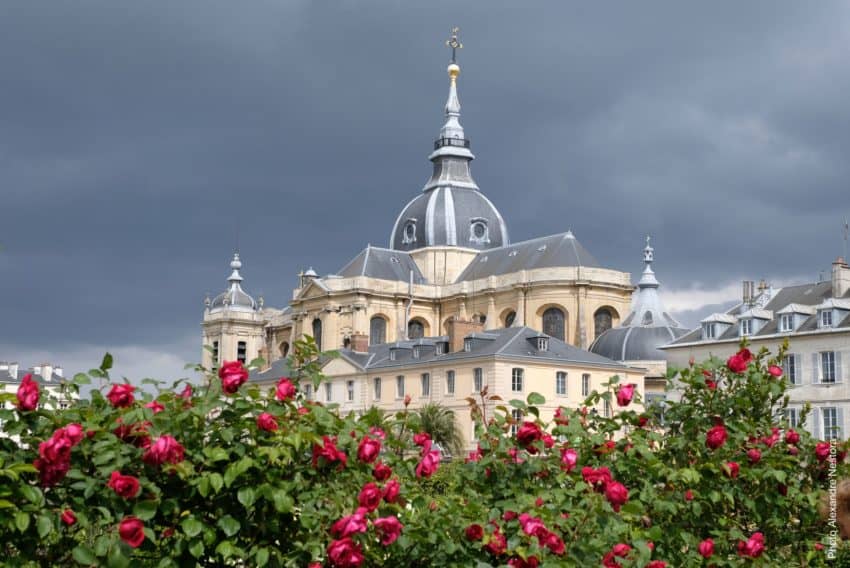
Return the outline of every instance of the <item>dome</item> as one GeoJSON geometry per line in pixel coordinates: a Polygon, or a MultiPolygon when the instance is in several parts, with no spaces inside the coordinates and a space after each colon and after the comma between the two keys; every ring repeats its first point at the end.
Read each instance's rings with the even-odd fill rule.
{"type": "Polygon", "coordinates": [[[689,331],[681,326],[675,319],[666,312],[658,294],[659,283],[651,267],[653,260],[654,249],[649,245],[649,236],[644,251],[645,268],[634,296],[630,313],[623,321],[621,326],[607,330],[597,337],[590,348],[590,352],[618,361],[666,361],[665,353],[657,348],[671,342],[689,331]]]}
{"type": "Polygon", "coordinates": [[[232,272],[228,279],[229,287],[226,291],[218,295],[209,303],[208,307],[211,312],[226,309],[238,311],[255,311],[259,308],[257,302],[247,293],[241,287],[241,283],[243,279],[238,271],[242,265],[238,253],[235,253],[230,265],[232,272]]]}

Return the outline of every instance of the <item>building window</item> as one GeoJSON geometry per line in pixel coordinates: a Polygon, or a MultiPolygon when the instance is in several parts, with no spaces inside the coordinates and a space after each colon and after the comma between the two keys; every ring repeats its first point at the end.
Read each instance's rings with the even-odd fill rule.
{"type": "Polygon", "coordinates": [[[567,396],[567,373],[559,370],[556,374],[556,394],[560,396],[567,396]]]}
{"type": "Polygon", "coordinates": [[[843,439],[842,428],[843,425],[839,423],[839,413],[837,408],[833,407],[821,408],[821,412],[823,419],[823,430],[825,439],[835,439],[839,440],[843,439]]]}
{"type": "Polygon", "coordinates": [[[247,355],[247,344],[243,341],[239,341],[237,344],[237,360],[244,364],[246,363],[247,355]]]}
{"type": "Polygon", "coordinates": [[[511,435],[514,436],[518,433],[519,426],[523,419],[523,414],[521,410],[517,409],[512,409],[511,414],[513,421],[511,425],[511,435]]]}
{"type": "Polygon", "coordinates": [[[396,376],[396,398],[399,399],[404,398],[405,394],[405,381],[404,376],[396,376]]]}
{"type": "Polygon", "coordinates": [[[424,325],[421,321],[417,320],[411,320],[408,324],[408,339],[418,339],[424,337],[424,325]]]}
{"type": "Polygon", "coordinates": [[[327,402],[333,401],[332,400],[332,383],[325,383],[325,397],[327,402]]]}
{"type": "Polygon", "coordinates": [[[613,317],[611,311],[606,308],[601,308],[594,313],[594,322],[595,338],[598,338],[603,333],[612,327],[613,317]]]}
{"type": "Polygon", "coordinates": [[[564,313],[560,308],[552,307],[546,310],[543,314],[542,321],[543,319],[542,332],[552,337],[554,337],[562,341],[565,341],[565,317],[564,313]]]}
{"type": "Polygon", "coordinates": [[[219,362],[219,342],[214,340],[212,347],[213,350],[212,355],[212,365],[213,369],[217,369],[219,362]]]}
{"type": "Polygon", "coordinates": [[[799,384],[798,379],[798,372],[796,355],[790,354],[784,357],[783,364],[783,371],[789,383],[793,385],[799,384]]]}
{"type": "Polygon", "coordinates": [[[504,322],[504,327],[507,328],[511,327],[514,323],[516,316],[516,312],[514,311],[510,311],[505,315],[504,322]]]}
{"type": "Polygon", "coordinates": [[[446,374],[446,393],[449,395],[455,395],[455,370],[449,370],[446,374]]]}
{"type": "Polygon", "coordinates": [[[523,392],[523,384],[524,370],[521,368],[512,368],[512,375],[511,388],[512,392],[523,392]]]}
{"type": "Polygon", "coordinates": [[[821,383],[836,383],[835,351],[821,352],[821,383]]]}
{"type": "Polygon", "coordinates": [[[464,342],[464,351],[467,352],[471,352],[472,350],[472,340],[470,339],[465,339],[464,342]]]}
{"type": "Polygon", "coordinates": [[[822,310],[821,313],[821,327],[826,328],[832,327],[833,323],[832,312],[831,310],[822,310]]]}
{"type": "Polygon", "coordinates": [[[307,383],[304,387],[304,391],[305,399],[308,400],[312,400],[313,396],[313,388],[312,384],[307,383]]]}
{"type": "Polygon", "coordinates": [[[604,417],[609,418],[611,417],[611,405],[609,400],[605,399],[604,402],[603,413],[604,411],[604,417]]]}
{"type": "Polygon", "coordinates": [[[312,329],[313,337],[315,341],[317,348],[320,352],[322,349],[322,322],[320,318],[315,318],[312,323],[312,329]]]}
{"type": "Polygon", "coordinates": [[[796,428],[800,425],[799,422],[799,410],[795,408],[785,408],[784,414],[790,428],[796,428]]]}
{"type": "Polygon", "coordinates": [[[437,355],[441,355],[445,354],[446,350],[445,346],[445,342],[437,342],[435,346],[435,354],[437,355]]]}
{"type": "Polygon", "coordinates": [[[707,323],[703,325],[703,339],[715,339],[715,329],[716,327],[714,323],[707,323]]]}
{"type": "Polygon", "coordinates": [[[590,390],[590,374],[582,374],[582,397],[586,397],[589,396],[590,390]]]}
{"type": "Polygon", "coordinates": [[[794,328],[793,323],[793,314],[782,314],[780,318],[780,331],[793,331],[794,328]]]}
{"type": "Polygon", "coordinates": [[[288,356],[289,348],[289,343],[284,341],[279,346],[280,357],[284,357],[284,358],[288,356]]]}
{"type": "Polygon", "coordinates": [[[420,346],[414,346],[412,355],[414,359],[419,359],[420,357],[420,346]]]}
{"type": "Polygon", "coordinates": [[[370,345],[378,345],[386,342],[386,334],[387,322],[383,317],[375,316],[370,319],[370,345]]]}
{"type": "Polygon", "coordinates": [[[741,319],[740,324],[741,336],[747,336],[752,335],[752,323],[753,325],[752,319],[741,319]]]}
{"type": "Polygon", "coordinates": [[[539,337],[537,340],[537,350],[540,351],[547,351],[548,349],[548,338],[543,337],[539,337]]]}
{"type": "Polygon", "coordinates": [[[421,394],[424,398],[430,396],[430,373],[423,373],[421,376],[421,394]]]}
{"type": "Polygon", "coordinates": [[[483,368],[473,368],[473,388],[474,392],[478,393],[483,390],[483,368]]]}
{"type": "Polygon", "coordinates": [[[488,228],[486,219],[478,218],[471,220],[469,242],[476,244],[486,244],[490,242],[488,228]]]}
{"type": "Polygon", "coordinates": [[[348,382],[347,380],[347,399],[349,402],[354,401],[354,382],[353,380],[349,380],[348,382]]]}
{"type": "Polygon", "coordinates": [[[381,378],[376,376],[373,380],[373,392],[374,400],[381,400],[381,378]]]}
{"type": "Polygon", "coordinates": [[[402,244],[411,244],[416,242],[416,219],[409,219],[404,227],[402,239],[402,244]]]}

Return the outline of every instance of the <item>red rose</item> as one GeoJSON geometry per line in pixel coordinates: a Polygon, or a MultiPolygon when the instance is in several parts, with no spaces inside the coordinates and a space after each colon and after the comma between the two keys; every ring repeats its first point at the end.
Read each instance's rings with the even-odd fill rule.
{"type": "Polygon", "coordinates": [[[465,458],[465,463],[476,462],[480,461],[483,456],[480,446],[475,449],[469,452],[467,458],[465,458]]]}
{"type": "Polygon", "coordinates": [[[541,519],[531,516],[526,513],[523,513],[518,517],[521,528],[528,536],[544,536],[549,533],[541,519]]]}
{"type": "Polygon", "coordinates": [[[495,556],[499,556],[505,553],[507,549],[507,541],[503,534],[497,529],[489,538],[487,543],[484,547],[486,550],[495,556]]]}
{"type": "Polygon", "coordinates": [[[394,503],[397,501],[400,491],[400,484],[397,480],[393,479],[386,483],[383,489],[383,496],[384,500],[388,503],[394,503]]]}
{"type": "Polygon", "coordinates": [[[727,431],[723,425],[716,425],[707,432],[705,444],[710,449],[716,449],[722,446],[725,442],[727,438],[727,431]]]}
{"type": "Polygon", "coordinates": [[[155,400],[144,404],[144,408],[150,408],[154,414],[156,414],[166,409],[165,408],[164,405],[155,400]]]}
{"type": "Polygon", "coordinates": [[[414,443],[419,446],[424,446],[426,442],[431,440],[431,435],[426,432],[414,434],[413,439],[414,443]]]}
{"type": "Polygon", "coordinates": [[[829,457],[830,453],[830,446],[829,442],[818,442],[815,448],[815,452],[817,460],[823,462],[829,457]]]}
{"type": "Polygon", "coordinates": [[[710,378],[705,378],[705,386],[711,390],[716,390],[717,386],[717,382],[714,380],[710,378]]]}
{"type": "Polygon", "coordinates": [[[277,431],[279,427],[278,423],[275,417],[268,413],[261,413],[256,420],[257,427],[261,430],[268,431],[277,431]]]}
{"type": "Polygon", "coordinates": [[[364,485],[358,497],[359,506],[366,508],[370,512],[376,509],[382,500],[382,493],[374,482],[370,482],[364,485]]]}
{"type": "Polygon", "coordinates": [[[685,491],[684,497],[687,502],[688,500],[688,502],[693,500],[694,496],[692,490],[689,489],[685,491]]]}
{"type": "Polygon", "coordinates": [[[332,525],[330,531],[332,535],[338,538],[345,538],[357,533],[365,533],[367,529],[367,523],[366,516],[367,510],[360,506],[354,514],[341,518],[332,525]]]}
{"type": "Polygon", "coordinates": [[[779,493],[783,496],[787,496],[788,487],[784,484],[778,484],[777,489],[779,493]]]}
{"type": "Polygon", "coordinates": [[[379,481],[383,481],[389,478],[392,474],[392,469],[388,466],[382,462],[378,462],[373,469],[372,472],[375,479],[379,481]]]}
{"type": "Polygon", "coordinates": [[[141,520],[134,516],[125,516],[121,521],[119,525],[119,537],[130,546],[136,548],[142,544],[145,538],[144,531],[144,525],[141,520]]]}
{"type": "Polygon", "coordinates": [[[606,497],[611,504],[615,512],[620,512],[620,507],[628,501],[629,494],[627,488],[622,484],[613,480],[612,482],[608,483],[605,489],[605,493],[606,497]]]}
{"type": "Polygon", "coordinates": [[[554,438],[550,435],[550,434],[547,433],[543,434],[542,439],[544,443],[544,447],[548,449],[550,449],[554,446],[555,442],[554,438]]]}
{"type": "Polygon", "coordinates": [[[602,563],[605,568],[617,568],[622,565],[616,561],[616,557],[625,558],[632,549],[628,544],[620,543],[613,546],[611,551],[606,554],[603,558],[602,563]]]}
{"type": "Polygon", "coordinates": [[[649,420],[648,416],[644,415],[642,415],[638,417],[638,427],[641,428],[645,427],[648,424],[649,420]]]}
{"type": "Polygon", "coordinates": [[[378,518],[373,521],[373,524],[381,536],[381,543],[383,546],[387,546],[395,542],[401,533],[403,526],[395,516],[387,516],[389,517],[378,518]]]}
{"type": "Polygon", "coordinates": [[[243,384],[248,380],[248,372],[244,367],[241,361],[236,361],[224,361],[218,372],[220,378],[222,383],[222,390],[227,394],[234,394],[239,388],[243,384]]]}
{"type": "Polygon", "coordinates": [[[724,472],[729,478],[734,479],[738,477],[740,468],[739,463],[730,461],[725,464],[722,468],[723,468],[724,472]]]}
{"type": "Polygon", "coordinates": [[[784,371],[781,367],[774,365],[770,365],[768,369],[768,372],[771,376],[776,377],[780,377],[782,376],[784,371]]]}
{"type": "Polygon", "coordinates": [[[761,459],[761,453],[758,449],[750,449],[747,453],[747,455],[750,460],[751,464],[757,464],[761,459]]]}
{"type": "Polygon", "coordinates": [[[410,395],[409,394],[405,396],[403,402],[404,402],[404,406],[407,407],[410,405],[411,401],[412,400],[410,395]]]}
{"type": "Polygon", "coordinates": [[[26,374],[22,380],[17,391],[17,397],[18,401],[17,408],[21,411],[32,411],[36,409],[38,405],[40,394],[38,385],[32,378],[32,374],[26,374]]]}
{"type": "Polygon", "coordinates": [[[148,448],[142,458],[145,463],[156,466],[166,463],[177,464],[184,460],[184,448],[176,439],[169,435],[163,435],[156,439],[148,448]]]}
{"type": "Polygon", "coordinates": [[[183,390],[179,395],[181,398],[186,399],[191,399],[193,392],[192,385],[190,384],[186,384],[183,390]]]}
{"type": "Polygon", "coordinates": [[[604,492],[605,488],[612,480],[610,470],[606,467],[601,467],[596,469],[585,466],[582,470],[582,476],[585,482],[592,486],[597,492],[604,492]]]}
{"type": "Polygon", "coordinates": [[[741,373],[745,371],[748,365],[753,359],[752,353],[747,349],[743,349],[728,359],[727,366],[733,373],[741,373]]]}
{"type": "Polygon", "coordinates": [[[526,447],[535,441],[540,440],[543,434],[539,426],[533,422],[526,421],[518,428],[516,435],[517,442],[521,447],[526,447]]]}
{"type": "Polygon", "coordinates": [[[708,558],[712,556],[714,552],[714,544],[712,538],[708,538],[700,542],[698,546],[698,550],[699,554],[705,558],[708,558]]]}
{"type": "Polygon", "coordinates": [[[765,549],[764,542],[764,535],[760,532],[756,532],[746,541],[739,541],[738,546],[738,555],[741,556],[753,558],[759,557],[765,549]]]}
{"type": "Polygon", "coordinates": [[[113,471],[107,486],[112,489],[113,489],[116,494],[125,499],[130,499],[136,497],[140,490],[140,485],[138,480],[136,477],[128,475],[123,475],[118,471],[113,471]]]}
{"type": "Polygon", "coordinates": [[[800,435],[795,430],[791,429],[785,433],[785,442],[792,445],[796,445],[800,440],[800,435]]]}
{"type": "Polygon", "coordinates": [[[429,477],[439,469],[440,457],[440,453],[437,451],[424,451],[422,459],[416,468],[416,477],[429,477]]]}
{"type": "Polygon", "coordinates": [[[358,568],[365,560],[361,547],[350,538],[346,537],[339,540],[332,541],[328,546],[327,550],[328,556],[332,566],[339,568],[358,568]]]}
{"type": "Polygon", "coordinates": [[[552,532],[548,532],[541,540],[540,544],[550,550],[554,554],[559,556],[565,554],[565,543],[558,535],[552,532]]]}
{"type": "Polygon", "coordinates": [[[763,437],[761,441],[769,448],[773,447],[780,439],[779,429],[774,427],[770,436],[763,437]]]}
{"type": "Polygon", "coordinates": [[[503,513],[502,517],[504,521],[510,521],[515,519],[518,517],[517,513],[513,511],[508,510],[503,513]]]}
{"type": "Polygon", "coordinates": [[[61,514],[60,518],[63,523],[68,526],[71,526],[75,524],[77,520],[75,513],[70,509],[65,509],[61,514]]]}
{"type": "Polygon", "coordinates": [[[477,541],[482,539],[484,534],[483,527],[478,524],[473,524],[468,526],[465,530],[465,535],[468,540],[473,541],[477,541]]]}
{"type": "Polygon", "coordinates": [[[358,446],[358,459],[365,463],[371,463],[375,461],[379,455],[381,450],[381,440],[370,438],[367,434],[361,441],[358,446]]]}
{"type": "Polygon", "coordinates": [[[565,426],[569,425],[569,418],[566,416],[563,408],[559,406],[556,410],[554,414],[554,420],[556,424],[561,426],[565,426]]]}
{"type": "Polygon", "coordinates": [[[347,462],[347,455],[336,447],[336,437],[323,436],[323,445],[319,447],[316,443],[313,447],[312,460],[312,464],[314,468],[319,464],[319,460],[322,459],[324,464],[328,464],[338,462],[340,468],[344,467],[347,462]]]}
{"type": "Polygon", "coordinates": [[[571,448],[563,448],[561,451],[561,469],[569,473],[576,467],[578,458],[578,454],[576,450],[571,448]]]}
{"type": "Polygon", "coordinates": [[[296,395],[296,390],[295,386],[288,377],[283,377],[278,380],[275,396],[277,400],[283,401],[292,400],[296,395]]]}
{"type": "Polygon", "coordinates": [[[75,423],[71,423],[63,428],[64,434],[71,442],[72,446],[75,446],[80,443],[85,435],[85,433],[81,425],[75,423]]]}
{"type": "Polygon", "coordinates": [[[635,384],[625,384],[627,385],[622,385],[617,388],[616,393],[617,402],[618,406],[623,407],[628,406],[631,402],[634,395],[634,392],[637,385],[635,384]]]}
{"type": "Polygon", "coordinates": [[[659,560],[654,560],[649,562],[646,566],[646,568],[666,568],[667,565],[666,562],[659,560]]]}
{"type": "Polygon", "coordinates": [[[115,384],[107,395],[107,397],[114,408],[123,408],[131,406],[134,402],[134,398],[133,393],[136,387],[128,384],[115,384]]]}

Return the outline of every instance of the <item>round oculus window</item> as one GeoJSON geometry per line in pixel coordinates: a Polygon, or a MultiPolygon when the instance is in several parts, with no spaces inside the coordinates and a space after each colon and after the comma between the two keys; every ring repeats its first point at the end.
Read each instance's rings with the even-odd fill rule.
{"type": "Polygon", "coordinates": [[[477,238],[483,238],[486,233],[486,224],[479,222],[473,225],[473,235],[477,238]]]}

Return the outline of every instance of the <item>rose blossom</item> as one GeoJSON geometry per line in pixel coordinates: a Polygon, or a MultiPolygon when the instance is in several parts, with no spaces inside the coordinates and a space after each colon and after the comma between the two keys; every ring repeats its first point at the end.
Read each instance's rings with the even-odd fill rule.
{"type": "Polygon", "coordinates": [[[38,384],[32,378],[32,374],[27,373],[23,378],[21,383],[18,388],[16,396],[18,400],[17,407],[20,411],[32,411],[37,408],[40,395],[38,384]]]}
{"type": "Polygon", "coordinates": [[[184,448],[176,439],[169,435],[163,435],[156,439],[150,446],[145,453],[142,458],[145,463],[156,466],[165,463],[177,464],[184,460],[184,448]]]}
{"type": "Polygon", "coordinates": [[[268,413],[262,413],[257,416],[256,422],[257,426],[260,430],[267,431],[277,431],[279,427],[278,423],[275,417],[268,413]]]}
{"type": "Polygon", "coordinates": [[[578,454],[576,450],[571,448],[563,448],[561,451],[561,469],[569,473],[576,467],[578,458],[578,454]]]}
{"type": "Polygon", "coordinates": [[[368,435],[363,437],[358,446],[358,459],[365,463],[371,463],[376,460],[381,450],[381,440],[370,438],[368,435]]]}
{"type": "Polygon", "coordinates": [[[107,397],[114,408],[125,408],[131,406],[134,402],[134,398],[133,393],[136,387],[129,384],[114,384],[107,395],[107,397]]]}
{"type": "Polygon", "coordinates": [[[392,479],[386,483],[382,491],[384,500],[388,503],[394,503],[397,501],[400,491],[400,484],[398,480],[392,479]]]}
{"type": "Polygon", "coordinates": [[[556,424],[561,426],[565,426],[569,425],[569,419],[566,415],[562,407],[558,407],[554,414],[554,420],[556,424]]]}
{"type": "Polygon", "coordinates": [[[426,442],[431,440],[430,434],[426,432],[414,434],[413,439],[414,443],[419,446],[424,446],[426,442]]]}
{"type": "Polygon", "coordinates": [[[356,533],[365,533],[367,529],[367,523],[366,516],[367,510],[363,507],[359,507],[354,514],[341,518],[332,525],[330,531],[332,535],[338,538],[345,538],[356,533]]]}
{"type": "Polygon", "coordinates": [[[684,497],[687,502],[688,500],[688,502],[693,500],[694,496],[692,490],[689,489],[685,491],[684,497]]]}
{"type": "Polygon", "coordinates": [[[518,519],[523,532],[530,536],[544,536],[549,532],[540,518],[532,517],[526,513],[523,514],[519,515],[518,519]]]}
{"type": "Polygon", "coordinates": [[[717,386],[717,382],[711,378],[705,378],[705,386],[711,390],[716,390],[717,386]]]}
{"type": "Polygon", "coordinates": [[[218,372],[222,385],[222,390],[227,394],[234,394],[239,388],[243,384],[248,380],[248,372],[244,367],[241,361],[236,361],[227,361],[223,362],[218,372]]]}
{"type": "Polygon", "coordinates": [[[121,521],[119,525],[119,537],[130,546],[136,548],[142,544],[145,538],[143,521],[134,516],[125,516],[121,521]]]}
{"type": "Polygon", "coordinates": [[[369,482],[364,485],[359,494],[358,499],[359,505],[370,512],[376,509],[382,500],[382,493],[375,483],[369,482]]]}
{"type": "Polygon", "coordinates": [[[635,387],[638,385],[632,384],[626,384],[619,387],[616,392],[616,397],[618,406],[623,407],[628,406],[631,402],[634,395],[635,387]]]}
{"type": "Polygon", "coordinates": [[[339,568],[357,568],[364,562],[365,558],[362,552],[361,546],[348,537],[338,540],[333,541],[328,545],[327,552],[332,566],[339,568]]]}
{"type": "Polygon", "coordinates": [[[526,421],[518,428],[516,435],[517,442],[521,447],[526,447],[535,441],[540,440],[543,434],[539,426],[533,422],[526,421]]]}
{"type": "Polygon", "coordinates": [[[815,452],[817,460],[822,462],[826,460],[829,456],[830,452],[830,446],[829,442],[818,442],[815,448],[815,452]]]}
{"type": "Polygon", "coordinates": [[[189,399],[192,397],[193,393],[192,385],[190,384],[186,384],[183,390],[179,395],[181,398],[185,399],[189,399]]]}
{"type": "Polygon", "coordinates": [[[731,461],[726,463],[723,467],[724,472],[729,478],[734,479],[738,477],[740,468],[739,463],[731,461]]]}
{"type": "Polygon", "coordinates": [[[753,359],[752,353],[747,348],[739,350],[739,352],[729,358],[727,362],[727,366],[729,370],[735,373],[742,373],[746,370],[748,365],[753,359]]]}
{"type": "Polygon", "coordinates": [[[140,485],[138,480],[136,477],[128,475],[123,475],[118,471],[113,471],[107,486],[112,489],[113,489],[116,494],[125,499],[130,499],[136,497],[140,490],[140,485]]]}
{"type": "Polygon", "coordinates": [[[153,414],[156,414],[160,412],[165,410],[164,405],[159,402],[155,400],[144,404],[144,407],[152,410],[153,414]]]}
{"type": "Polygon", "coordinates": [[[430,450],[430,441],[423,449],[423,454],[422,459],[416,467],[416,477],[429,477],[436,472],[439,467],[441,457],[439,452],[430,450]]]}
{"type": "Polygon", "coordinates": [[[314,443],[312,455],[312,464],[315,469],[319,463],[319,458],[323,459],[325,463],[329,464],[335,462],[339,462],[339,468],[344,467],[347,462],[347,455],[342,451],[337,448],[336,444],[337,438],[335,437],[323,436],[323,445],[320,446],[314,443]]]}
{"type": "Polygon", "coordinates": [[[646,568],[666,568],[667,565],[666,562],[659,560],[651,560],[646,566],[646,568]]]}
{"type": "Polygon", "coordinates": [[[710,449],[716,449],[722,446],[725,442],[727,438],[727,431],[723,425],[716,425],[707,432],[705,444],[710,449]]]}
{"type": "Polygon", "coordinates": [[[605,466],[596,469],[586,466],[582,468],[582,476],[585,482],[592,486],[597,492],[604,492],[605,488],[612,480],[610,470],[605,466]]]}
{"type": "Polygon", "coordinates": [[[698,550],[699,554],[705,558],[711,557],[714,553],[714,543],[712,538],[708,538],[700,542],[698,546],[698,550]]]}
{"type": "Polygon", "coordinates": [[[780,377],[782,376],[784,371],[781,367],[774,365],[770,365],[768,369],[768,372],[771,376],[776,377],[780,377]]]}
{"type": "Polygon", "coordinates": [[[755,532],[746,542],[742,541],[739,541],[737,551],[739,556],[743,556],[753,558],[759,557],[765,549],[764,542],[764,535],[760,532],[755,532]]]}
{"type": "Polygon", "coordinates": [[[795,430],[791,429],[785,433],[785,442],[792,445],[796,445],[800,440],[800,435],[795,430]]]}
{"type": "Polygon", "coordinates": [[[385,464],[379,461],[374,467],[372,471],[373,475],[377,481],[384,481],[389,478],[392,474],[392,469],[385,464]]]}
{"type": "Polygon", "coordinates": [[[757,463],[761,460],[761,452],[757,449],[753,448],[753,449],[748,450],[747,455],[753,465],[757,463]]]}
{"type": "Polygon", "coordinates": [[[295,386],[288,377],[281,377],[277,384],[275,396],[278,401],[285,401],[292,400],[296,395],[296,390],[295,386]]]}
{"type": "Polygon", "coordinates": [[[68,526],[71,526],[75,524],[77,520],[76,516],[73,510],[69,509],[65,509],[61,514],[60,518],[63,523],[68,526]]]}
{"type": "Polygon", "coordinates": [[[477,541],[482,539],[484,534],[483,527],[479,524],[470,524],[465,530],[465,535],[468,540],[473,541],[477,541]]]}
{"type": "Polygon", "coordinates": [[[606,497],[611,504],[614,511],[619,512],[622,505],[628,501],[629,494],[627,488],[622,484],[613,480],[612,482],[608,483],[605,489],[605,493],[606,497]]]}
{"type": "Polygon", "coordinates": [[[486,550],[495,556],[499,556],[505,553],[507,549],[507,542],[505,537],[497,528],[489,538],[488,542],[484,547],[486,550]]]}
{"type": "Polygon", "coordinates": [[[387,546],[396,541],[400,534],[403,528],[403,526],[397,518],[396,516],[387,516],[389,517],[378,518],[373,521],[373,524],[381,535],[381,544],[387,546]]]}
{"type": "Polygon", "coordinates": [[[602,563],[605,568],[616,568],[622,566],[616,561],[616,557],[625,558],[632,549],[628,544],[618,543],[612,547],[611,551],[606,554],[602,559],[602,563]]]}

